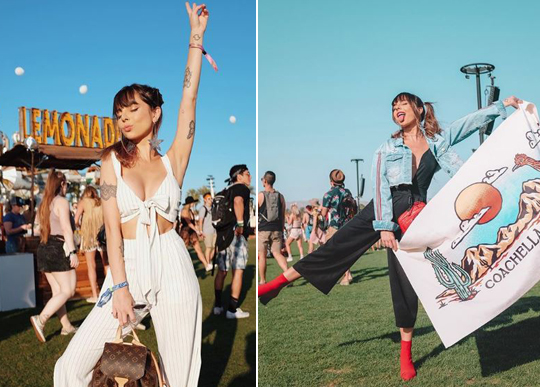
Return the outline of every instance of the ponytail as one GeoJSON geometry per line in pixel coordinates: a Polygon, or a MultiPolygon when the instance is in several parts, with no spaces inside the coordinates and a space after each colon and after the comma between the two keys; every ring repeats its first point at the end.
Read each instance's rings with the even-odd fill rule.
{"type": "MultiPolygon", "coordinates": [[[[407,101],[413,108],[417,120],[417,124],[423,126],[426,134],[429,138],[433,138],[437,134],[441,132],[440,126],[435,116],[434,110],[432,102],[424,102],[416,95],[404,92],[397,95],[392,102],[392,109],[398,101],[407,101]]],[[[401,128],[391,136],[393,138],[402,137],[402,130],[401,128]]]]}
{"type": "Polygon", "coordinates": [[[440,126],[434,112],[433,103],[431,102],[425,102],[424,105],[425,112],[423,114],[423,124],[425,132],[428,137],[433,138],[435,134],[442,132],[440,126]]]}

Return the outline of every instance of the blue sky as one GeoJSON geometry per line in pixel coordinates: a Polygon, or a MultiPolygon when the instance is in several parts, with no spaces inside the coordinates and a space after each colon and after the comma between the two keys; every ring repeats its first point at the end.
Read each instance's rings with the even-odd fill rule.
{"type": "MultiPolygon", "coordinates": [[[[152,2],[139,0],[91,1],[12,1],[0,0],[0,129],[10,137],[18,128],[18,106],[111,117],[113,97],[120,88],[131,83],[143,83],[159,88],[165,101],[163,108],[164,117],[159,136],[163,139],[162,150],[168,150],[174,136],[189,42],[189,24],[183,1],[167,1],[152,2]],[[23,67],[26,73],[19,78],[13,71],[17,66],[23,67]],[[79,94],[79,87],[87,83],[89,90],[86,95],[79,94]]],[[[204,44],[219,66],[217,74],[204,59],[197,111],[197,131],[194,149],[184,183],[184,190],[207,184],[206,178],[210,173],[216,177],[217,189],[222,188],[231,165],[245,163],[254,171],[256,155],[256,8],[254,0],[237,0],[229,2],[210,0],[205,3],[211,13],[204,44]],[[238,119],[234,125],[228,121],[232,114],[238,119]]]]}
{"type": "MultiPolygon", "coordinates": [[[[495,65],[496,84],[501,88],[501,99],[512,94],[535,103],[540,103],[540,58],[538,20],[540,3],[530,0],[512,4],[498,0],[487,2],[453,1],[395,1],[373,2],[345,0],[335,4],[316,0],[308,2],[275,0],[260,0],[259,8],[259,175],[270,169],[277,174],[276,188],[290,201],[303,200],[322,196],[329,187],[328,174],[334,168],[340,168],[346,173],[346,184],[356,196],[356,173],[351,158],[363,158],[365,162],[361,170],[366,178],[364,201],[372,198],[370,175],[373,152],[398,128],[391,120],[391,101],[401,90],[417,94],[425,101],[434,101],[437,115],[443,126],[476,109],[476,92],[474,79],[467,80],[459,70],[461,66],[475,62],[487,62],[495,65]]],[[[477,134],[455,147],[465,160],[478,145],[477,134]]],[[[444,175],[438,174],[430,194],[448,180],[444,175]]],[[[482,77],[482,86],[487,85],[487,77],[482,77]]]]}

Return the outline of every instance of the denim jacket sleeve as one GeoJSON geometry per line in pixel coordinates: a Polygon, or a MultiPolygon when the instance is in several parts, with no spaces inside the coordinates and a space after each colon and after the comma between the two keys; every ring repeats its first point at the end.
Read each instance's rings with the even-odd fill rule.
{"type": "Polygon", "coordinates": [[[441,133],[450,146],[452,146],[464,140],[481,128],[495,119],[500,116],[504,119],[507,117],[506,110],[502,102],[497,100],[496,102],[484,108],[469,114],[455,121],[445,130],[441,133]]]}
{"type": "Polygon", "coordinates": [[[398,225],[392,221],[393,217],[393,211],[392,198],[389,183],[386,174],[386,164],[385,160],[384,143],[375,153],[372,166],[373,198],[375,216],[375,220],[373,222],[373,227],[375,231],[394,231],[398,229],[398,225]]]}

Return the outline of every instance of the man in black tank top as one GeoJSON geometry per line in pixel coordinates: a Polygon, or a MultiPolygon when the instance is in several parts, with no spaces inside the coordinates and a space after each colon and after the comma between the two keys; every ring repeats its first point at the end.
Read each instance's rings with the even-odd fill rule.
{"type": "Polygon", "coordinates": [[[267,171],[261,180],[265,191],[259,192],[258,197],[259,216],[258,223],[258,260],[259,266],[260,284],[266,283],[266,257],[269,246],[275,259],[283,271],[287,270],[287,262],[285,257],[281,254],[281,250],[285,220],[285,215],[286,204],[283,195],[273,188],[276,178],[275,172],[267,171]]]}

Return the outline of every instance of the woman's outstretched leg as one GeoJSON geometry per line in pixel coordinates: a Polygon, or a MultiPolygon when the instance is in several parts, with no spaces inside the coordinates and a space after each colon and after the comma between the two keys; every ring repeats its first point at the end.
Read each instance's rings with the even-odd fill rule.
{"type": "Polygon", "coordinates": [[[401,341],[400,362],[400,373],[403,380],[409,380],[417,376],[412,358],[412,342],[413,332],[418,310],[418,298],[397,258],[392,250],[388,249],[388,261],[390,285],[393,304],[396,322],[396,326],[400,328],[401,341]]]}
{"type": "Polygon", "coordinates": [[[273,280],[263,285],[259,285],[258,290],[258,295],[261,302],[265,305],[272,299],[276,297],[283,288],[292,282],[302,277],[292,266],[284,272],[273,280]]]}
{"type": "Polygon", "coordinates": [[[264,305],[278,295],[285,286],[298,278],[303,277],[326,295],[344,274],[359,258],[374,243],[379,239],[380,233],[372,228],[372,223],[374,216],[373,202],[370,202],[362,211],[340,229],[330,240],[315,251],[299,261],[291,268],[275,279],[264,285],[259,287],[258,295],[264,305]]]}

